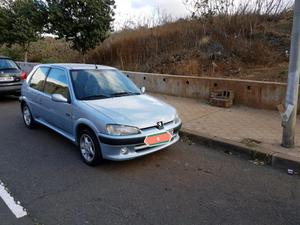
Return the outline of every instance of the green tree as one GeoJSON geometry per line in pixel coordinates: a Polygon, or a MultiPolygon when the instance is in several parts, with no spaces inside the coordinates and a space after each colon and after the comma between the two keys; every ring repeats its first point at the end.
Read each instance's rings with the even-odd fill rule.
{"type": "Polygon", "coordinates": [[[72,48],[80,52],[83,62],[85,62],[85,55],[87,51],[94,48],[107,37],[112,29],[113,15],[114,17],[115,1],[113,0],[47,0],[49,11],[49,22],[50,26],[49,29],[50,33],[57,35],[59,38],[63,38],[72,43],[72,48]]]}
{"type": "Polygon", "coordinates": [[[31,42],[37,41],[41,36],[44,30],[45,25],[47,22],[47,12],[45,3],[41,0],[7,0],[2,4],[0,6],[0,25],[1,33],[3,30],[3,35],[1,35],[0,42],[6,44],[10,46],[14,44],[18,44],[23,47],[24,53],[24,61],[27,61],[28,51],[31,42]]]}
{"type": "Polygon", "coordinates": [[[1,45],[5,44],[7,35],[8,35],[8,31],[7,22],[9,20],[9,16],[8,14],[9,10],[6,9],[5,5],[2,5],[3,3],[0,6],[0,28],[1,32],[0,39],[0,45],[1,45]]]}

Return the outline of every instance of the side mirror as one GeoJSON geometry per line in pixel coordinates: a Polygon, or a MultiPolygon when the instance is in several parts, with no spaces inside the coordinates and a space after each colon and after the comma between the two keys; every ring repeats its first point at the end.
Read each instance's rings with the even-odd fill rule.
{"type": "Polygon", "coordinates": [[[69,102],[68,99],[63,96],[64,95],[58,94],[52,94],[51,99],[53,100],[51,101],[63,103],[68,103],[69,102]]]}
{"type": "Polygon", "coordinates": [[[146,88],[144,86],[140,88],[142,89],[141,90],[141,91],[143,95],[146,91],[146,88]]]}

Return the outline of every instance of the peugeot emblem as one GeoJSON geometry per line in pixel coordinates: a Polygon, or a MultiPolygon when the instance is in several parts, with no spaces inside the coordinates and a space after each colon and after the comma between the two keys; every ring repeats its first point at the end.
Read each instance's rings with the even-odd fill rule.
{"type": "Polygon", "coordinates": [[[164,128],[164,125],[162,121],[158,122],[157,123],[157,127],[160,131],[161,130],[164,128]]]}

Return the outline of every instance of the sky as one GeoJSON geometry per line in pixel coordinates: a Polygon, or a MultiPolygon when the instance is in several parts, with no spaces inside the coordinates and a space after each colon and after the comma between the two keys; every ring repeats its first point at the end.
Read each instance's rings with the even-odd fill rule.
{"type": "Polygon", "coordinates": [[[157,18],[160,14],[160,18],[163,15],[170,15],[174,18],[186,17],[189,13],[185,7],[182,0],[115,0],[117,9],[116,7],[115,13],[116,13],[114,25],[116,30],[124,27],[124,24],[137,23],[141,24],[145,23],[149,23],[153,22],[153,18],[157,18]]]}
{"type": "MultiPolygon", "coordinates": [[[[170,16],[174,19],[185,17],[192,14],[188,11],[183,3],[184,0],[115,0],[116,4],[114,28],[118,30],[122,29],[126,25],[130,27],[135,27],[138,25],[142,25],[147,24],[151,26],[158,24],[155,22],[157,18],[163,15],[170,16]]],[[[244,0],[234,0],[234,3],[237,5],[246,1],[244,0]]],[[[295,0],[283,0],[283,2],[287,3],[292,2],[295,0]]],[[[255,1],[257,0],[247,0],[250,1],[255,1]]],[[[270,0],[268,1],[274,1],[270,0]]]]}

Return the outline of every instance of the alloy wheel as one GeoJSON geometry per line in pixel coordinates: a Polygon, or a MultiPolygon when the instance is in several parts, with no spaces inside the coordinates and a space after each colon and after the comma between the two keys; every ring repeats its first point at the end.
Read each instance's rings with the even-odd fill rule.
{"type": "Polygon", "coordinates": [[[92,162],[95,156],[95,146],[92,139],[89,135],[85,134],[83,134],[80,139],[80,147],[81,153],[84,158],[87,162],[92,162]]]}
{"type": "Polygon", "coordinates": [[[24,121],[27,126],[30,126],[32,121],[31,113],[28,107],[29,106],[24,106],[23,111],[23,115],[24,121]]]}

